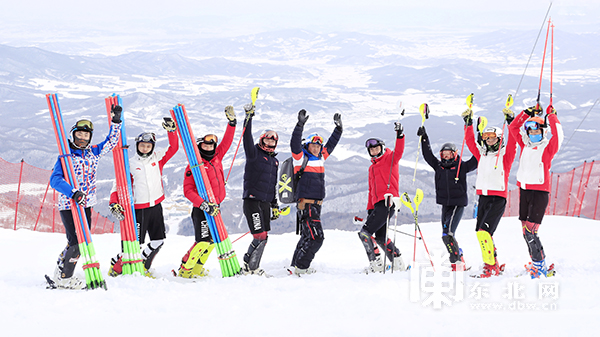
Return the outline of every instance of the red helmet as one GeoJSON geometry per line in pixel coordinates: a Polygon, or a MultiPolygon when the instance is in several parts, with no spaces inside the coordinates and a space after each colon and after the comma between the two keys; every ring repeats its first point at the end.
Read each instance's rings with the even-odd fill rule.
{"type": "Polygon", "coordinates": [[[278,135],[275,131],[271,130],[266,130],[259,136],[258,146],[262,149],[267,152],[274,152],[277,145],[278,139],[278,135]],[[275,140],[275,145],[271,146],[267,146],[264,142],[264,139],[270,139],[275,140]]]}

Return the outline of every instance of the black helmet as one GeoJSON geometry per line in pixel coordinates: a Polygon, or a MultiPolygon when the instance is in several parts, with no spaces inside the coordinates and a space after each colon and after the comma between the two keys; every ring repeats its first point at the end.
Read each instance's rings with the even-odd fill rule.
{"type": "Polygon", "coordinates": [[[366,147],[368,152],[371,157],[379,157],[384,154],[385,146],[385,142],[382,140],[378,138],[369,138],[365,143],[365,147],[366,147]],[[378,147],[376,146],[380,146],[381,148],[380,152],[376,155],[375,156],[371,155],[370,151],[368,150],[371,148],[378,147]]]}
{"type": "Polygon", "coordinates": [[[442,164],[442,166],[447,167],[451,166],[455,161],[457,158],[458,154],[456,145],[452,143],[445,143],[440,150],[440,157],[442,164]],[[441,156],[443,151],[452,151],[453,153],[453,158],[451,159],[445,159],[441,156]]]}
{"type": "Polygon", "coordinates": [[[93,124],[90,120],[82,119],[77,122],[71,129],[70,136],[71,137],[70,142],[73,147],[77,149],[85,149],[89,148],[93,134],[93,124]],[[90,136],[88,140],[84,140],[76,137],[74,133],[78,131],[84,131],[90,133],[90,136]]]}
{"type": "Polygon", "coordinates": [[[153,152],[155,146],[156,138],[155,134],[150,132],[144,132],[139,135],[135,138],[136,144],[136,150],[138,155],[143,158],[150,156],[153,152]],[[147,143],[152,144],[152,146],[151,150],[147,153],[141,153],[138,148],[139,143],[147,143]]]}

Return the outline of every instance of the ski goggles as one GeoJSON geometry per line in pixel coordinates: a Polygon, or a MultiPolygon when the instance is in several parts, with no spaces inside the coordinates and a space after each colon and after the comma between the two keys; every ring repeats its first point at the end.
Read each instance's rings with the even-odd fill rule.
{"type": "Polygon", "coordinates": [[[378,139],[370,138],[372,139],[368,139],[365,143],[365,147],[370,148],[370,147],[374,147],[380,145],[380,143],[378,139]]]}
{"type": "Polygon", "coordinates": [[[497,136],[495,132],[484,132],[482,135],[482,139],[485,140],[492,138],[496,138],[497,136]]]}
{"type": "Polygon", "coordinates": [[[267,139],[271,139],[276,141],[278,140],[278,136],[276,132],[272,130],[268,130],[264,132],[264,136],[261,138],[267,139]]]}
{"type": "Polygon", "coordinates": [[[307,140],[308,143],[310,143],[322,145],[323,143],[323,137],[322,137],[318,135],[312,135],[314,136],[309,136],[309,138],[307,140]]]}
{"type": "Polygon", "coordinates": [[[156,141],[156,137],[154,133],[142,133],[142,134],[137,137],[136,137],[135,141],[138,142],[150,142],[155,143],[156,141]]]}
{"type": "Polygon", "coordinates": [[[538,130],[540,127],[539,123],[535,121],[529,121],[525,123],[525,129],[528,130],[538,130]]]}
{"type": "Polygon", "coordinates": [[[91,121],[87,120],[79,120],[75,125],[75,127],[74,128],[78,130],[93,131],[93,124],[91,121]]]}
{"type": "Polygon", "coordinates": [[[217,144],[218,142],[218,138],[216,135],[212,134],[208,134],[203,137],[199,139],[198,139],[197,143],[213,144],[217,144]]]}

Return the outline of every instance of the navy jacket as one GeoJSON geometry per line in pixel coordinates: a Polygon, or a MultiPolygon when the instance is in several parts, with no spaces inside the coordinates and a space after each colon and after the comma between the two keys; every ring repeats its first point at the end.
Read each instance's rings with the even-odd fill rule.
{"type": "Polygon", "coordinates": [[[255,199],[260,201],[264,201],[272,203],[277,203],[276,194],[276,186],[278,178],[277,174],[279,162],[276,157],[277,153],[269,153],[260,148],[258,144],[254,144],[252,133],[252,118],[247,121],[245,132],[243,136],[244,147],[246,158],[243,189],[243,198],[255,199]]]}

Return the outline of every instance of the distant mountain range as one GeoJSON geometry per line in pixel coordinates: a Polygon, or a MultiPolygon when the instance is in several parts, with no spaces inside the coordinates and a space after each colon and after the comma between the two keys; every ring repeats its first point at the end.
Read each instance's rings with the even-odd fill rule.
{"type": "MultiPolygon", "coordinates": [[[[253,132],[255,139],[264,128],[274,129],[280,133],[279,160],[289,157],[289,139],[299,109],[305,108],[311,114],[306,130],[328,136],[333,128],[332,114],[339,112],[343,114],[344,134],[338,147],[326,164],[327,193],[323,221],[326,228],[356,229],[351,220],[354,215],[365,215],[368,159],[363,143],[368,136],[379,136],[392,145],[394,136],[392,122],[399,118],[398,102],[402,101],[407,114],[401,120],[405,127],[406,149],[401,168],[401,190],[413,193],[417,186],[425,191],[426,196],[420,215],[425,220],[437,220],[440,212],[434,201],[433,174],[419,157],[419,170],[413,183],[418,141],[416,130],[421,123],[417,107],[424,102],[430,103],[432,115],[426,124],[435,150],[445,141],[462,142],[462,120],[459,114],[465,109],[464,98],[471,93],[475,93],[475,114],[487,116],[491,124],[501,125],[504,102],[508,94],[516,95],[514,112],[534,104],[538,89],[543,43],[539,43],[522,79],[537,32],[499,31],[450,41],[441,38],[422,41],[353,33],[319,34],[303,30],[288,30],[231,38],[196,40],[185,44],[153,46],[152,51],[133,51],[118,56],[86,55],[87,44],[76,45],[78,56],[57,53],[58,45],[44,44],[44,48],[0,45],[0,157],[13,163],[23,159],[30,164],[47,169],[52,168],[57,152],[44,94],[58,92],[66,123],[71,124],[80,118],[91,118],[95,124],[94,141],[99,142],[108,133],[103,98],[113,93],[122,95],[128,134],[131,140],[142,131],[157,131],[160,148],[168,143],[159,122],[177,102],[186,104],[196,137],[210,132],[222,135],[225,128],[224,106],[233,104],[239,116],[253,86],[261,86],[253,132]]],[[[598,58],[600,53],[597,34],[574,35],[557,31],[555,38],[553,99],[565,131],[565,142],[554,162],[554,172],[566,171],[586,160],[598,159],[598,106],[589,112],[600,93],[598,58]]],[[[228,198],[223,205],[225,222],[233,233],[247,231],[245,220],[241,221],[241,193],[244,153],[240,148],[228,185],[228,198]]],[[[166,205],[181,215],[189,204],[182,196],[181,186],[186,159],[181,150],[165,169],[166,205]]],[[[99,195],[107,196],[111,185],[112,159],[107,157],[100,165],[99,195]]],[[[295,230],[293,214],[276,222],[275,233],[295,230]]],[[[549,100],[549,57],[546,62],[541,99],[545,107],[549,100]]],[[[239,125],[234,144],[224,160],[228,168],[242,129],[239,125]]],[[[95,209],[107,215],[105,197],[95,209]]],[[[191,228],[185,221],[179,227],[182,233],[189,233],[191,228]]],[[[402,221],[409,224],[412,218],[403,210],[402,221]]]]}

